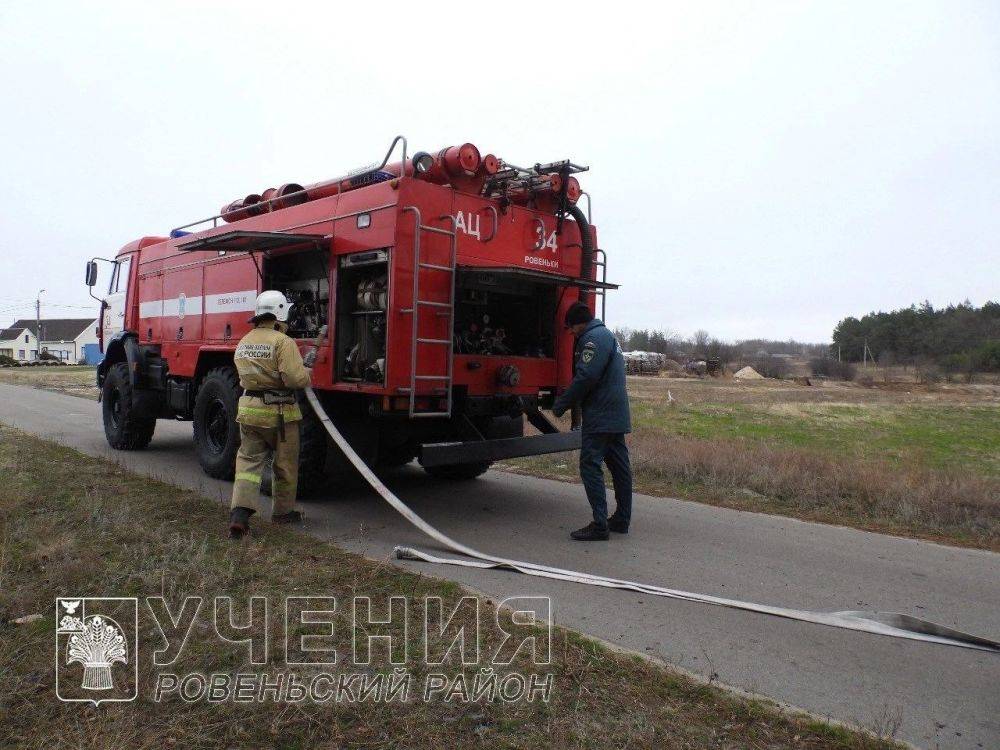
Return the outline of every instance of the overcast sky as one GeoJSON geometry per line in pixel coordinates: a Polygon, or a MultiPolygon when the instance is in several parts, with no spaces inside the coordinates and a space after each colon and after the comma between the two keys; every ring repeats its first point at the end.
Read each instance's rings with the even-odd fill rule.
{"type": "Polygon", "coordinates": [[[968,299],[978,305],[1000,293],[1000,2],[652,3],[380,3],[236,3],[108,3],[4,2],[0,9],[0,324],[31,314],[37,290],[44,287],[43,317],[87,315],[83,263],[94,255],[111,257],[129,240],[215,213],[224,202],[277,183],[316,181],[380,159],[393,135],[406,134],[413,149],[434,149],[466,140],[519,164],[570,157],[592,168],[581,180],[594,199],[594,216],[613,280],[623,285],[609,300],[608,324],[671,329],[687,336],[700,327],[725,340],[762,336],[825,342],[840,318],[930,299],[936,305],[968,299]]]}

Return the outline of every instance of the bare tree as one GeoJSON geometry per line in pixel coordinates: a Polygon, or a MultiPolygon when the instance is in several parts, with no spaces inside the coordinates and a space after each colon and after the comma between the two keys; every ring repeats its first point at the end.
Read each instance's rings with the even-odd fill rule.
{"type": "Polygon", "coordinates": [[[710,334],[706,331],[702,329],[698,329],[693,335],[692,339],[695,349],[698,354],[704,355],[711,340],[710,334]]]}

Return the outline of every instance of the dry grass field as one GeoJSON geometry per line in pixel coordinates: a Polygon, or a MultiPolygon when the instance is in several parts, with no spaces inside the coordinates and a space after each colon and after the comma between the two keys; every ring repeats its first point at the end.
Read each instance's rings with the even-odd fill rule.
{"type": "MultiPolygon", "coordinates": [[[[218,534],[221,512],[217,505],[196,493],[129,473],[120,467],[0,426],[0,611],[0,747],[49,748],[262,748],[539,747],[608,748],[660,748],[843,750],[889,750],[900,745],[807,716],[788,714],[770,702],[738,697],[710,684],[702,684],[641,657],[618,653],[561,627],[554,631],[551,664],[534,666],[523,650],[510,667],[497,667],[497,673],[542,671],[553,674],[551,701],[421,700],[419,687],[406,703],[367,700],[187,702],[174,694],[155,702],[151,659],[141,661],[137,701],[84,707],[55,701],[52,637],[56,629],[53,596],[90,595],[145,596],[160,592],[178,609],[182,597],[228,595],[243,603],[253,594],[280,603],[289,593],[321,592],[344,603],[361,594],[381,603],[398,594],[411,597],[405,621],[388,626],[386,632],[409,643],[406,666],[418,685],[432,670],[472,681],[481,664],[463,665],[454,652],[439,668],[421,663],[425,596],[440,597],[449,613],[467,591],[453,583],[404,571],[354,555],[286,528],[261,523],[255,536],[236,546],[218,534]],[[39,620],[17,625],[14,620],[37,612],[39,620]]],[[[271,659],[265,667],[254,667],[243,644],[221,642],[206,622],[195,625],[177,662],[164,671],[227,674],[265,672],[271,681],[282,671],[282,617],[271,617],[271,659]]],[[[375,649],[370,666],[351,666],[350,604],[338,605],[334,638],[339,671],[393,675],[387,652],[375,649]]],[[[483,597],[483,655],[502,643],[503,633],[492,625],[494,604],[483,597]]],[[[453,636],[431,632],[428,648],[442,654],[453,636]]],[[[157,644],[156,629],[143,614],[143,638],[157,644]]],[[[297,666],[292,670],[304,679],[328,667],[297,666]]],[[[453,624],[470,625],[467,610],[453,624]]]]}
{"type": "MultiPolygon", "coordinates": [[[[698,501],[991,549],[1000,550],[1000,386],[984,384],[922,386],[914,383],[884,383],[866,387],[852,383],[822,382],[808,387],[791,381],[630,377],[628,385],[632,402],[634,433],[629,437],[638,492],[674,496],[698,501]]],[[[507,469],[576,481],[575,456],[555,455],[514,460],[503,464],[507,469]]]]}
{"type": "Polygon", "coordinates": [[[51,366],[41,367],[0,368],[0,383],[38,387],[84,397],[96,400],[99,394],[96,385],[96,368],[88,366],[51,366]]]}

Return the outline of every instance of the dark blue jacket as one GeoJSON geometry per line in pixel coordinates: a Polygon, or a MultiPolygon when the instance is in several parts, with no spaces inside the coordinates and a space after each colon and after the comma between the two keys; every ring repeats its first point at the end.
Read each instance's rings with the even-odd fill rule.
{"type": "Polygon", "coordinates": [[[558,417],[577,402],[582,406],[583,423],[582,428],[584,433],[627,433],[631,431],[629,402],[626,389],[625,364],[620,344],[599,318],[595,318],[587,326],[577,340],[575,350],[576,363],[573,382],[555,401],[553,411],[558,417]]]}

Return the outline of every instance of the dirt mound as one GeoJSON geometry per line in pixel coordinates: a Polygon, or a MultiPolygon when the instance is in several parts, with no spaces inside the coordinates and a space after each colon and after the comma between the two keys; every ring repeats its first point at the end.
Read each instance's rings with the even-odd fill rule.
{"type": "Polygon", "coordinates": [[[737,380],[752,380],[765,379],[755,370],[749,366],[745,366],[733,375],[733,378],[737,380]]]}

